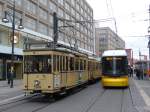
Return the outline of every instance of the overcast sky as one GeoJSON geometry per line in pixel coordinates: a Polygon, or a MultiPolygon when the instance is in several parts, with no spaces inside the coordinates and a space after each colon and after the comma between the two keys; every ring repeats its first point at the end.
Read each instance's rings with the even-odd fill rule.
{"type": "MultiPolygon", "coordinates": [[[[150,2],[150,0],[87,0],[87,1],[91,6],[93,8],[94,14],[94,19],[99,20],[103,19],[110,18],[114,17],[116,19],[118,35],[126,42],[126,48],[132,48],[134,51],[134,57],[138,58],[139,50],[140,48],[141,53],[144,55],[148,55],[148,47],[147,49],[148,38],[144,36],[149,34],[147,32],[149,24],[148,18],[149,20],[149,15],[148,11],[150,2]]],[[[111,27],[111,29],[115,31],[115,28],[114,21],[108,21],[106,22],[99,22],[99,26],[107,26],[111,27]]]]}

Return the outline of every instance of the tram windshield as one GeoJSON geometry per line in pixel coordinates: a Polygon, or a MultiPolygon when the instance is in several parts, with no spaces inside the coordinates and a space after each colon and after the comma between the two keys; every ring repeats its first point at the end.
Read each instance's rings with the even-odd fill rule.
{"type": "Polygon", "coordinates": [[[110,75],[117,76],[120,75],[118,76],[123,75],[127,75],[128,69],[127,70],[128,66],[127,57],[103,57],[102,60],[102,71],[104,75],[110,75]]]}
{"type": "Polygon", "coordinates": [[[52,71],[52,67],[51,69],[52,65],[52,57],[50,56],[36,55],[31,55],[33,56],[29,55],[31,56],[24,56],[24,73],[51,73],[52,71]]]}

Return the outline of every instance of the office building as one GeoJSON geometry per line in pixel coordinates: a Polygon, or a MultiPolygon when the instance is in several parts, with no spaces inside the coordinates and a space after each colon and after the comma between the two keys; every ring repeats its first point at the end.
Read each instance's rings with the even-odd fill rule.
{"type": "Polygon", "coordinates": [[[99,56],[101,56],[104,51],[107,50],[123,49],[125,49],[125,41],[120,38],[117,34],[108,27],[102,27],[100,28],[96,28],[95,33],[96,37],[95,35],[96,45],[95,43],[96,47],[95,45],[96,49],[96,54],[99,56]]]}
{"type": "MultiPolygon", "coordinates": [[[[60,21],[58,22],[59,32],[60,30],[59,35],[58,42],[70,46],[75,44],[78,48],[78,49],[88,53],[91,54],[93,53],[94,49],[93,23],[90,21],[93,21],[93,11],[89,4],[84,0],[15,0],[15,7],[16,28],[15,33],[16,37],[15,40],[17,41],[15,45],[14,60],[15,66],[16,78],[21,78],[22,71],[22,54],[23,54],[22,50],[24,47],[26,41],[52,41],[53,39],[53,12],[56,12],[59,18],[69,20],[73,21],[72,22],[60,21]],[[23,23],[24,29],[21,30],[17,29],[18,22],[17,18],[21,18],[23,19],[23,23]],[[68,27],[64,27],[62,26],[64,26],[69,26],[68,27]],[[70,26],[72,26],[74,27],[69,27],[70,26]]],[[[6,79],[7,77],[8,68],[9,68],[11,60],[11,38],[10,40],[12,30],[11,27],[12,23],[10,22],[8,23],[4,23],[0,20],[0,79],[6,79]]],[[[14,0],[0,0],[0,18],[1,20],[4,16],[4,12],[6,11],[10,13],[10,15],[12,14],[13,10],[13,2],[14,0]]],[[[10,21],[11,21],[12,17],[8,17],[10,21]]]]}

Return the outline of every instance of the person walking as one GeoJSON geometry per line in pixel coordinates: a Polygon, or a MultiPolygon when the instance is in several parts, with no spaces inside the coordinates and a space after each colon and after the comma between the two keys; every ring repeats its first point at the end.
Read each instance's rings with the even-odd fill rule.
{"type": "Polygon", "coordinates": [[[10,84],[11,71],[11,69],[9,67],[7,74],[7,80],[8,82],[6,83],[10,84]]]}
{"type": "Polygon", "coordinates": [[[138,69],[136,69],[136,76],[139,81],[140,79],[140,70],[138,69]]]}

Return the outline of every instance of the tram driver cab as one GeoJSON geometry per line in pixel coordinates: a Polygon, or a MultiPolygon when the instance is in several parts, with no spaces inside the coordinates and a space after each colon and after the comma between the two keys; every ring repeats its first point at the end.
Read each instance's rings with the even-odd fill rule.
{"type": "Polygon", "coordinates": [[[125,50],[107,50],[109,51],[105,51],[102,56],[102,83],[103,87],[127,87],[128,85],[128,66],[127,55],[125,50]]]}

